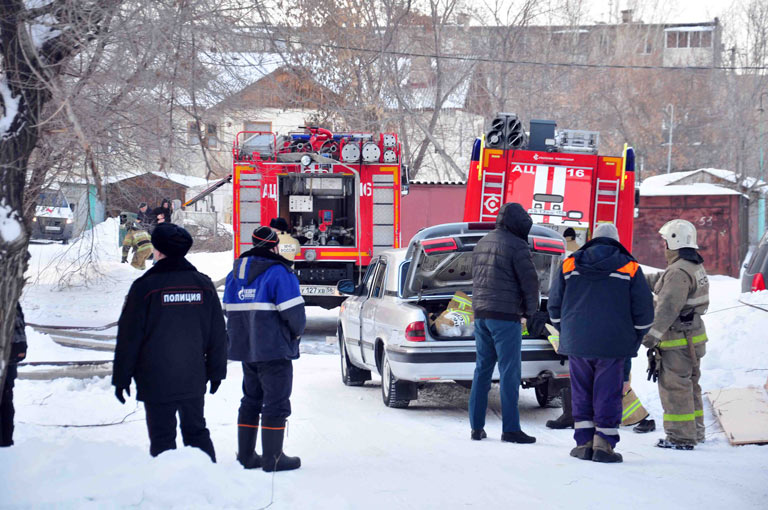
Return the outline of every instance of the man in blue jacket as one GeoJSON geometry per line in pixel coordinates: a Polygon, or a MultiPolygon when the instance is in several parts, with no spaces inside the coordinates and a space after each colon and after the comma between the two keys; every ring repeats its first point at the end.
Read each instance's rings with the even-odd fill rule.
{"type": "Polygon", "coordinates": [[[611,224],[602,224],[596,229],[592,240],[563,262],[560,273],[550,289],[548,308],[552,322],[560,329],[559,353],[569,356],[574,427],[574,435],[577,445],[571,452],[573,457],[600,462],[622,462],[622,456],[613,450],[619,440],[618,429],[622,419],[622,393],[625,359],[636,356],[642,338],[652,325],[654,316],[653,297],[639,264],[621,244],[616,227],[611,224]]]}
{"type": "Polygon", "coordinates": [[[286,420],[291,413],[290,399],[293,376],[292,360],[299,358],[299,344],[306,322],[304,303],[297,278],[290,268],[290,262],[277,254],[279,237],[271,228],[263,226],[254,230],[252,236],[253,248],[242,254],[234,263],[233,270],[227,277],[224,298],[224,308],[228,316],[229,359],[243,362],[243,395],[238,417],[238,461],[247,469],[261,467],[267,472],[297,469],[301,464],[299,458],[284,455],[282,450],[286,420]],[[260,413],[261,419],[263,459],[256,454],[255,449],[260,413]]]}

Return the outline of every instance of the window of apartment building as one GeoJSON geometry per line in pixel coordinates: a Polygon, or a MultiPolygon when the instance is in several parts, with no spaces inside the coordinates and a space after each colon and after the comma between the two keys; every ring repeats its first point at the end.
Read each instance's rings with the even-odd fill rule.
{"type": "Polygon", "coordinates": [[[666,46],[668,48],[700,48],[698,47],[708,48],[712,46],[712,32],[709,30],[696,30],[692,31],[667,31],[666,46]]]}
{"type": "Polygon", "coordinates": [[[196,145],[200,144],[200,137],[203,136],[203,140],[207,148],[218,148],[217,125],[214,123],[208,123],[204,124],[204,132],[203,129],[203,124],[195,121],[190,121],[188,124],[188,130],[187,134],[188,138],[188,144],[192,145],[196,145]]]}

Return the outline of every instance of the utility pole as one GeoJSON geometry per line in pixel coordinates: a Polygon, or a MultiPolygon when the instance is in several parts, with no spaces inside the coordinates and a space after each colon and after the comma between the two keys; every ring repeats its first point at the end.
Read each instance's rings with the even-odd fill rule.
{"type": "MultiPolygon", "coordinates": [[[[766,179],[764,165],[764,116],[763,97],[768,96],[768,92],[761,92],[759,99],[759,106],[758,110],[760,115],[758,121],[760,127],[758,143],[759,145],[759,177],[764,183],[766,179]]],[[[760,243],[759,242],[765,229],[765,188],[758,187],[759,192],[758,205],[758,220],[756,237],[756,243],[760,243]]]]}
{"type": "Polygon", "coordinates": [[[668,146],[667,169],[667,174],[669,174],[671,170],[671,159],[673,138],[674,116],[674,104],[668,104],[664,111],[670,115],[669,131],[668,140],[668,146]]]}

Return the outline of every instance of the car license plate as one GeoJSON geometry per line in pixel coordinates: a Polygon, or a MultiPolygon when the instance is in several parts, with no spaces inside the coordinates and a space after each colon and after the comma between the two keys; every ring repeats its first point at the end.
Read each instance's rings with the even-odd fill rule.
{"type": "Polygon", "coordinates": [[[336,287],[331,286],[304,285],[300,286],[302,296],[303,295],[310,296],[337,296],[336,287]]]}
{"type": "Polygon", "coordinates": [[[45,229],[47,231],[55,231],[57,232],[61,230],[61,228],[60,227],[52,226],[46,226],[45,229]]]}

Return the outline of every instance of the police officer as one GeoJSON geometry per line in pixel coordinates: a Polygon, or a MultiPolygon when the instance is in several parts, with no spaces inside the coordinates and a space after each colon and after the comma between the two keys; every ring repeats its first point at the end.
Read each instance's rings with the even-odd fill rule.
{"type": "Polygon", "coordinates": [[[146,231],[141,229],[135,222],[131,222],[127,227],[127,231],[122,244],[122,263],[126,263],[131,249],[133,249],[133,256],[130,265],[137,269],[144,270],[146,267],[145,262],[152,253],[152,247],[150,235],[146,231]]]}
{"type": "Polygon", "coordinates": [[[655,321],[642,343],[649,348],[649,357],[654,356],[660,364],[658,379],[659,390],[664,413],[664,426],[666,438],[660,439],[656,446],[681,450],[691,450],[697,442],[703,442],[705,438],[702,395],[699,383],[701,358],[705,355],[707,336],[702,316],[707,310],[709,303],[709,283],[702,259],[698,251],[696,226],[685,220],[676,219],[666,223],[659,231],[666,244],[665,255],[668,263],[666,271],[646,276],[656,296],[655,321]]]}
{"type": "Polygon", "coordinates": [[[176,413],[179,417],[184,445],[200,448],[215,462],[215,452],[204,418],[204,396],[207,382],[210,382],[210,394],[215,393],[226,374],[226,359],[227,341],[223,314],[217,293],[209,277],[199,272],[184,257],[193,242],[189,233],[179,226],[167,223],[156,226],[152,236],[156,264],[134,282],[129,291],[119,321],[112,382],[116,388],[115,395],[121,403],[126,402],[123,393],[131,394],[129,389],[132,378],[136,382],[137,392],[136,398],[144,403],[152,457],[176,447],[176,413]]]}
{"type": "Polygon", "coordinates": [[[233,270],[227,277],[224,298],[224,306],[228,317],[229,359],[243,363],[243,396],[238,416],[238,461],[247,469],[262,467],[265,472],[297,469],[301,466],[300,458],[286,456],[282,450],[287,417],[291,414],[290,398],[293,378],[292,360],[299,358],[299,343],[306,324],[305,311],[298,280],[290,268],[290,262],[278,254],[278,236],[271,228],[263,226],[254,230],[252,236],[253,248],[243,253],[234,263],[233,270]],[[261,421],[263,458],[256,454],[255,447],[260,415],[261,421]]]}
{"type": "Polygon", "coordinates": [[[288,260],[293,264],[296,256],[300,251],[300,245],[299,241],[286,232],[289,230],[289,226],[286,220],[281,217],[275,217],[270,222],[270,226],[278,235],[278,254],[288,260]]]}

